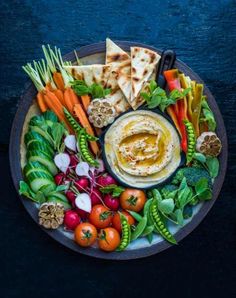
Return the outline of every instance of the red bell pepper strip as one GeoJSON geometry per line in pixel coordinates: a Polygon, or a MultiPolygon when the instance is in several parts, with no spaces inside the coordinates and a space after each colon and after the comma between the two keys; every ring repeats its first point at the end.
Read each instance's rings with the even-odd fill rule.
{"type": "MultiPolygon", "coordinates": [[[[174,110],[178,121],[178,125],[181,133],[181,147],[182,149],[186,154],[187,150],[187,135],[186,128],[183,121],[187,119],[188,119],[187,114],[187,106],[186,99],[184,98],[179,100],[172,106],[174,106],[174,110]]],[[[164,71],[164,76],[167,82],[168,87],[170,91],[176,89],[180,91],[181,91],[181,85],[179,77],[179,74],[177,69],[172,69],[170,70],[164,71]]]]}

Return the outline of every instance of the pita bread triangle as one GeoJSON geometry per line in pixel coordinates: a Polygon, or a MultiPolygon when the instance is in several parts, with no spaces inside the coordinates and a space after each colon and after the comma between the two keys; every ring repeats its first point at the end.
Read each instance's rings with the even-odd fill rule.
{"type": "Polygon", "coordinates": [[[92,64],[94,65],[89,65],[69,66],[64,66],[65,69],[76,79],[80,80],[84,80],[87,85],[90,86],[94,83],[100,84],[104,87],[105,87],[109,78],[111,70],[111,66],[107,65],[97,64],[92,64]]]}
{"type": "Polygon", "coordinates": [[[131,47],[131,101],[131,105],[137,106],[135,101],[143,87],[146,82],[148,81],[155,70],[158,63],[161,57],[160,55],[159,55],[155,52],[146,48],[138,47],[131,47]]]}
{"type": "Polygon", "coordinates": [[[122,49],[111,40],[112,39],[107,38],[106,41],[106,64],[110,64],[112,63],[114,67],[116,65],[114,64],[119,64],[125,61],[130,61],[130,56],[122,49]]]}

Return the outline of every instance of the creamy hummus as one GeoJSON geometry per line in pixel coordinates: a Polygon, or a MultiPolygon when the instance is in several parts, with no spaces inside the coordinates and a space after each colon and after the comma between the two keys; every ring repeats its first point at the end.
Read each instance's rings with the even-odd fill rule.
{"type": "Polygon", "coordinates": [[[171,123],[162,116],[154,112],[142,110],[126,113],[115,121],[105,134],[104,145],[105,154],[109,165],[114,174],[118,177],[120,181],[133,187],[142,188],[150,187],[166,180],[176,169],[179,165],[181,160],[180,153],[180,144],[178,135],[171,123]]]}

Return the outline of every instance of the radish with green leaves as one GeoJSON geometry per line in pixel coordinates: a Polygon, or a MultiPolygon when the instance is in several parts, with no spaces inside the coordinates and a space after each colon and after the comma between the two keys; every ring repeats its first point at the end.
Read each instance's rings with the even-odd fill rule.
{"type": "Polygon", "coordinates": [[[66,147],[67,148],[72,151],[75,152],[77,151],[76,142],[76,140],[75,135],[67,135],[64,140],[64,143],[66,147]]]}
{"type": "Polygon", "coordinates": [[[54,162],[58,169],[59,169],[64,173],[66,173],[69,167],[70,163],[70,156],[66,153],[58,153],[54,158],[54,162]]]}
{"type": "Polygon", "coordinates": [[[90,213],[92,208],[91,199],[89,195],[85,193],[82,193],[78,195],[77,196],[75,200],[75,205],[77,208],[89,213],[90,213]]]}

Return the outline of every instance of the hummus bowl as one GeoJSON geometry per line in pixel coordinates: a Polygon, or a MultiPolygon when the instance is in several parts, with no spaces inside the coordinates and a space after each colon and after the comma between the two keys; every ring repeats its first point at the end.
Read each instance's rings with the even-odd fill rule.
{"type": "MultiPolygon", "coordinates": [[[[153,131],[150,127],[144,132],[143,127],[138,127],[136,136],[138,149],[141,141],[141,146],[147,147],[150,151],[142,153],[135,161],[136,162],[151,153],[153,145],[159,148],[160,158],[161,162],[148,170],[144,161],[145,166],[139,169],[143,175],[141,180],[149,178],[153,175],[160,175],[159,184],[163,181],[160,173],[168,168],[168,172],[166,176],[170,177],[178,167],[181,162],[182,158],[179,152],[179,142],[178,135],[168,118],[163,118],[161,114],[155,113],[154,119],[160,119],[163,124],[165,123],[164,128],[161,126],[153,131]],[[163,150],[161,153],[162,143],[164,143],[169,131],[173,132],[171,138],[173,147],[169,148],[163,145],[163,150]],[[174,164],[169,168],[174,156],[175,160],[174,164]],[[150,140],[150,146],[145,145],[150,140]]],[[[219,175],[215,180],[213,187],[213,195],[212,199],[193,208],[193,214],[191,218],[184,221],[184,225],[181,227],[170,224],[169,229],[177,241],[179,242],[196,228],[206,215],[215,202],[220,192],[225,176],[227,164],[227,137],[222,116],[215,100],[209,89],[205,85],[205,93],[208,99],[209,106],[214,113],[217,124],[217,134],[221,140],[222,144],[222,151],[219,157],[220,167],[219,175]]],[[[29,119],[38,112],[34,99],[37,92],[32,83],[26,86],[20,101],[18,109],[12,126],[9,151],[11,172],[13,180],[16,190],[18,190],[19,183],[23,178],[21,164],[24,164],[25,153],[24,136],[28,126],[29,119]]],[[[177,249],[158,235],[155,235],[151,244],[144,238],[138,239],[131,243],[127,250],[120,253],[115,252],[107,253],[100,250],[95,246],[85,249],[79,246],[73,241],[71,233],[65,231],[62,227],[56,230],[48,230],[41,227],[47,234],[60,243],[74,251],[97,258],[119,260],[133,259],[146,257],[162,251],[172,246],[172,250],[177,249]]],[[[127,181],[128,174],[135,177],[136,169],[127,169],[125,162],[127,155],[126,150],[129,145],[129,138],[133,138],[133,136],[124,134],[124,138],[117,137],[116,142],[117,150],[112,153],[120,163],[119,171],[115,175],[120,178],[120,181],[129,185],[136,183],[137,180],[127,181]],[[121,170],[126,173],[124,178],[120,173],[121,170]]],[[[80,48],[77,52],[83,64],[96,64],[103,63],[105,59],[105,53],[106,47],[104,42],[86,46],[80,48]]],[[[36,204],[20,195],[20,200],[34,221],[38,224],[38,210],[36,204]]],[[[200,77],[185,64],[177,59],[174,66],[183,72],[193,80],[203,83],[200,77]]],[[[106,145],[103,154],[107,151],[106,136],[112,135],[112,129],[128,116],[132,119],[132,113],[127,112],[119,117],[104,133],[104,139],[100,139],[106,145]]],[[[161,54],[161,51],[153,47],[138,43],[130,42],[117,41],[118,45],[127,51],[133,46],[145,47],[161,54]]],[[[65,61],[76,61],[74,51],[64,56],[65,61]]],[[[112,156],[107,162],[107,168],[114,173],[113,161],[112,156]]],[[[144,183],[143,188],[150,187],[152,183],[151,179],[144,183]]],[[[145,112],[141,110],[137,110],[140,116],[145,112]]],[[[148,117],[154,116],[151,113],[148,117]]],[[[158,155],[154,157],[158,160],[158,155]]],[[[156,123],[153,119],[152,123],[156,123]]],[[[142,120],[144,125],[145,120],[142,120]]]]}
{"type": "Polygon", "coordinates": [[[103,159],[105,162],[106,168],[115,179],[124,186],[132,187],[134,186],[141,189],[146,189],[155,187],[171,178],[182,162],[185,156],[181,153],[179,136],[175,128],[166,116],[162,115],[157,111],[152,111],[141,109],[124,113],[111,125],[107,128],[100,139],[103,149],[103,159]]]}

